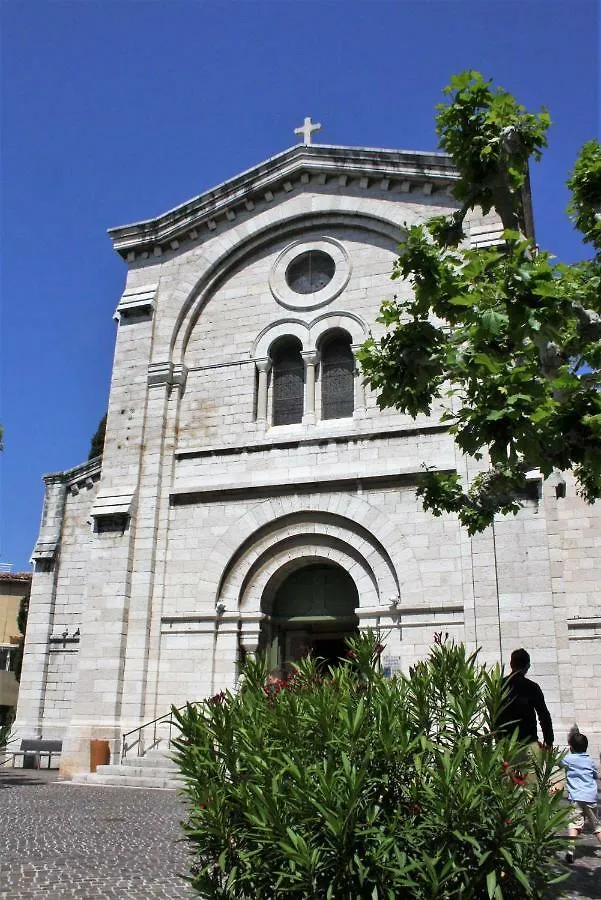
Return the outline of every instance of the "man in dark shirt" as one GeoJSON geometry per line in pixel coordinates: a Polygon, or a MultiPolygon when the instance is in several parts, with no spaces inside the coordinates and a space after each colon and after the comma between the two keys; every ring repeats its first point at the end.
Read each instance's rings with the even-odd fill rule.
{"type": "Polygon", "coordinates": [[[521,648],[513,651],[510,660],[511,673],[504,680],[507,690],[507,703],[499,718],[498,727],[502,733],[510,736],[517,727],[519,739],[533,743],[538,742],[537,717],[541,727],[544,746],[552,747],[554,736],[551,718],[541,688],[533,681],[525,677],[530,667],[530,657],[527,651],[521,648]]]}

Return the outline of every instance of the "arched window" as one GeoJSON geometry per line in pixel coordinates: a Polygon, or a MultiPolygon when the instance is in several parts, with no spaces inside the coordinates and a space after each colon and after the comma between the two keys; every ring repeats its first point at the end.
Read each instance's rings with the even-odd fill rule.
{"type": "Polygon", "coordinates": [[[321,400],[322,408],[321,415],[322,419],[332,419],[352,416],[354,405],[354,374],[355,364],[349,335],[337,334],[326,339],[321,348],[321,400]]]}
{"type": "Polygon", "coordinates": [[[279,343],[272,354],[273,369],[272,374],[273,410],[272,421],[273,425],[280,425],[301,423],[303,415],[304,385],[304,364],[301,355],[300,342],[294,338],[288,338],[279,343]]]}

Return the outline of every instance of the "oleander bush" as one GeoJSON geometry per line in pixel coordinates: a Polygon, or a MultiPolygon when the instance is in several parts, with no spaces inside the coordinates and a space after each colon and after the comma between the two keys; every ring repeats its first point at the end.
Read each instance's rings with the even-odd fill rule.
{"type": "Polygon", "coordinates": [[[348,658],[324,674],[315,659],[302,659],[295,673],[284,679],[269,679],[265,661],[247,660],[238,693],[223,693],[174,715],[182,731],[174,753],[184,778],[188,809],[183,828],[193,854],[189,881],[200,895],[210,898],[319,898],[341,900],[360,898],[415,898],[421,900],[440,898],[540,898],[550,883],[561,878],[553,858],[563,844],[556,831],[565,823],[560,798],[549,791],[556,756],[544,753],[528,775],[519,765],[525,748],[514,738],[494,737],[494,726],[503,697],[501,670],[480,665],[476,655],[438,635],[428,658],[405,675],[386,677],[379,666],[382,646],[370,631],[349,640],[348,658]]]}

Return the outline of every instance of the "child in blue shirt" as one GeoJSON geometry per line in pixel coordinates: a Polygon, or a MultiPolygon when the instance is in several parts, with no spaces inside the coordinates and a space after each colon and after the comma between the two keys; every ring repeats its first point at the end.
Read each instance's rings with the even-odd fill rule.
{"type": "MultiPolygon", "coordinates": [[[[586,820],[601,845],[601,822],[597,814],[597,786],[598,770],[591,756],[587,753],[588,745],[588,738],[574,728],[570,733],[568,743],[570,750],[561,761],[560,765],[566,770],[566,779],[567,795],[572,807],[568,829],[568,834],[571,839],[576,839],[581,832],[586,820]]],[[[566,862],[574,862],[574,850],[569,850],[566,855],[566,862]]]]}

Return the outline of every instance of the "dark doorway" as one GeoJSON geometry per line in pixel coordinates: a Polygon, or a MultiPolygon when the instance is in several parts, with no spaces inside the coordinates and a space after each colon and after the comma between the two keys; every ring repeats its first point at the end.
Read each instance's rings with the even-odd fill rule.
{"type": "Polygon", "coordinates": [[[340,660],[346,657],[348,650],[346,643],[346,639],[347,635],[339,637],[322,637],[315,635],[313,639],[313,643],[312,652],[316,659],[320,660],[320,667],[324,669],[336,666],[340,664],[340,660]]]}
{"type": "Polygon", "coordinates": [[[347,651],[345,640],[348,636],[357,632],[359,622],[355,612],[359,602],[356,586],[350,575],[340,566],[320,561],[295,569],[278,585],[272,600],[265,625],[266,644],[270,649],[272,666],[282,671],[289,670],[292,664],[309,653],[323,660],[322,667],[335,666],[347,651]]]}

